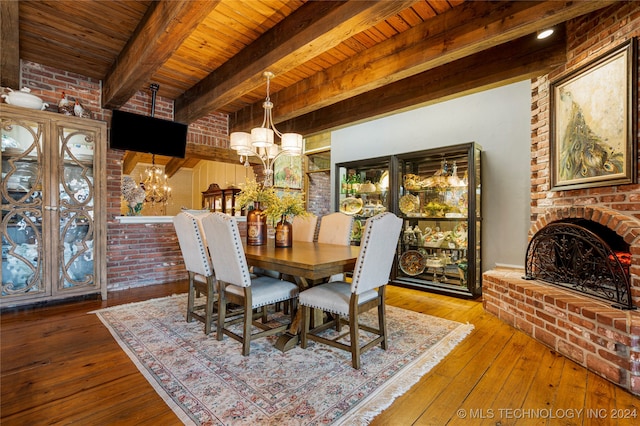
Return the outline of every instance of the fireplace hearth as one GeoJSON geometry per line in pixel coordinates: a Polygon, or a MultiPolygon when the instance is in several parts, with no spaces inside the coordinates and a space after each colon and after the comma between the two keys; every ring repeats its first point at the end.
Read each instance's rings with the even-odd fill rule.
{"type": "Polygon", "coordinates": [[[483,274],[483,302],[485,310],[568,358],[636,395],[640,395],[640,309],[616,309],[611,304],[620,304],[627,308],[640,308],[640,220],[623,212],[600,206],[552,207],[537,219],[530,231],[531,238],[527,252],[531,251],[531,262],[528,254],[525,269],[494,269],[483,274]],[[602,293],[610,293],[611,297],[603,297],[602,293]],[[578,225],[581,229],[576,231],[574,225],[578,225]]]}
{"type": "Polygon", "coordinates": [[[537,232],[530,241],[526,254],[525,265],[525,278],[529,280],[539,280],[584,294],[612,302],[614,307],[620,309],[635,309],[630,294],[630,281],[629,277],[630,257],[629,244],[625,242],[621,236],[597,223],[580,219],[572,219],[550,223],[537,232]]]}

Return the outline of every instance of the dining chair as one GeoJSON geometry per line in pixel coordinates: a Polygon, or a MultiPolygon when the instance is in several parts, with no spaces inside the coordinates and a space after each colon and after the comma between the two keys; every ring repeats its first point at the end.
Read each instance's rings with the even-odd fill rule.
{"type": "Polygon", "coordinates": [[[305,217],[299,216],[295,216],[292,223],[293,233],[292,239],[295,241],[313,242],[315,239],[318,217],[312,214],[305,217]]]}
{"type": "MultiPolygon", "coordinates": [[[[299,216],[295,216],[292,223],[293,234],[292,238],[294,241],[313,242],[315,239],[318,217],[315,215],[311,214],[305,217],[299,216]]],[[[287,274],[281,274],[280,277],[291,282],[295,282],[299,287],[303,286],[298,278],[287,274]]],[[[280,309],[279,305],[276,309],[280,309]]],[[[285,314],[287,311],[285,306],[285,308],[285,314]]]]}
{"type": "Polygon", "coordinates": [[[335,212],[322,217],[318,234],[318,242],[322,243],[342,245],[350,245],[351,241],[351,235],[353,223],[353,217],[340,212],[335,212]]]}
{"type": "Polygon", "coordinates": [[[205,334],[210,334],[212,325],[215,302],[217,300],[214,270],[209,254],[206,241],[201,224],[201,219],[211,213],[199,214],[195,215],[187,212],[181,212],[172,219],[189,279],[188,300],[186,321],[191,323],[194,318],[205,324],[205,334]],[[205,304],[195,306],[195,298],[202,292],[205,296],[205,304]],[[204,310],[203,315],[199,312],[204,310]]]}
{"type": "MultiPolygon", "coordinates": [[[[341,212],[336,212],[323,216],[321,219],[317,242],[321,243],[343,245],[350,245],[353,224],[354,220],[352,216],[347,215],[341,212]]],[[[345,278],[345,273],[335,274],[328,278],[328,281],[343,281],[345,278]]]]}
{"type": "Polygon", "coordinates": [[[250,354],[250,341],[285,331],[290,323],[273,326],[267,325],[261,308],[280,302],[287,301],[292,304],[289,312],[294,312],[298,294],[298,287],[293,283],[267,276],[251,276],[245,257],[242,241],[235,218],[219,212],[215,212],[203,219],[202,223],[205,235],[209,241],[216,241],[209,247],[218,284],[218,305],[217,340],[222,340],[224,334],[242,343],[242,354],[246,356],[250,354]],[[243,307],[242,314],[227,320],[226,315],[227,303],[232,303],[243,307]],[[228,326],[242,322],[242,333],[235,332],[228,326]],[[263,322],[254,321],[254,310],[258,310],[263,322]],[[252,333],[252,325],[260,329],[258,333],[252,333]]]}
{"type": "Polygon", "coordinates": [[[385,351],[387,347],[387,333],[385,313],[385,290],[389,277],[401,228],[402,220],[392,213],[386,212],[367,219],[361,241],[360,252],[356,262],[352,282],[331,282],[312,287],[300,293],[299,302],[302,312],[301,348],[306,348],[309,339],[351,352],[352,358],[352,366],[356,369],[360,369],[360,354],[365,351],[379,344],[385,351]],[[318,309],[331,314],[333,319],[310,330],[310,314],[312,309],[318,309]],[[360,322],[360,314],[377,307],[377,328],[360,322]],[[338,330],[338,334],[334,339],[319,334],[333,326],[338,330]],[[376,335],[376,337],[360,343],[360,329],[376,335]],[[348,323],[349,331],[341,334],[341,326],[348,323]],[[338,341],[349,335],[349,344],[338,341]],[[343,318],[348,317],[348,321],[343,318]]]}

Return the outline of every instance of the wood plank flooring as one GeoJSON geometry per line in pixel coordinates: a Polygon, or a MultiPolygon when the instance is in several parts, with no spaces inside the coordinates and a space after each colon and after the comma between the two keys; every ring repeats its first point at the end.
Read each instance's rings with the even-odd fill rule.
{"type": "MultiPolygon", "coordinates": [[[[640,425],[640,399],[579,366],[485,312],[480,301],[463,300],[389,285],[387,293],[387,304],[475,325],[474,331],[441,362],[373,421],[374,425],[640,425]]],[[[172,425],[181,423],[139,372],[92,311],[108,306],[186,292],[186,281],[110,293],[108,301],[91,300],[77,301],[43,307],[18,309],[4,312],[0,317],[0,424],[5,425],[172,425]]]]}

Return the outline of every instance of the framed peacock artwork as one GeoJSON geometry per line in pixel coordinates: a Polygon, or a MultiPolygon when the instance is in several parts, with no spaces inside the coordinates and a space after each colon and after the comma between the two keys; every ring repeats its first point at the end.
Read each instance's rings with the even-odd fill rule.
{"type": "Polygon", "coordinates": [[[550,83],[550,153],[552,190],[574,189],[635,183],[637,175],[636,145],[637,98],[636,73],[637,61],[635,38],[630,40],[565,76],[550,83]]]}

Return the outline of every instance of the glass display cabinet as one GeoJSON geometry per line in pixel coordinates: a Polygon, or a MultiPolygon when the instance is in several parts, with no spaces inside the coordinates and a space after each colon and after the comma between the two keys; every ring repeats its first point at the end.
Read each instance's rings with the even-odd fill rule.
{"type": "Polygon", "coordinates": [[[224,198],[223,190],[215,183],[211,183],[206,191],[202,192],[202,207],[209,210],[213,212],[222,212],[224,208],[223,198],[224,198]]]}
{"type": "MultiPolygon", "coordinates": [[[[218,184],[212,183],[206,191],[202,192],[202,207],[211,211],[226,213],[232,216],[236,216],[235,197],[242,189],[230,187],[225,189],[221,189],[218,184]]],[[[244,215],[244,211],[240,211],[237,215],[244,215]]]]}
{"type": "Polygon", "coordinates": [[[98,292],[106,299],[106,216],[105,212],[106,190],[104,179],[93,170],[105,170],[106,123],[0,104],[2,183],[0,187],[2,215],[2,288],[0,296],[0,306],[12,306],[98,292]]]}
{"type": "Polygon", "coordinates": [[[481,148],[475,142],[453,146],[406,154],[398,155],[397,188],[398,199],[396,212],[403,220],[403,228],[398,246],[397,259],[392,283],[465,297],[478,297],[481,293],[481,148]]]}
{"type": "Polygon", "coordinates": [[[336,173],[338,185],[336,192],[336,205],[341,212],[354,216],[354,224],[352,230],[352,244],[359,244],[364,223],[367,218],[388,210],[394,203],[394,196],[391,190],[393,184],[391,180],[392,176],[390,169],[391,162],[389,157],[379,158],[353,162],[336,164],[336,173]]]}

